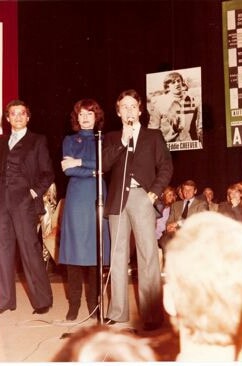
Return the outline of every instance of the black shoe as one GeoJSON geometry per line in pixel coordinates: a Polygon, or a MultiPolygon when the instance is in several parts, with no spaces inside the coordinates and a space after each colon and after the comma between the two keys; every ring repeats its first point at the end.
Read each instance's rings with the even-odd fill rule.
{"type": "Polygon", "coordinates": [[[66,315],[66,320],[72,321],[76,319],[78,315],[79,310],[79,306],[77,307],[70,306],[68,311],[66,315]]]}
{"type": "Polygon", "coordinates": [[[108,325],[112,325],[116,324],[116,321],[113,320],[108,318],[104,318],[104,323],[108,325]]]}
{"type": "Polygon", "coordinates": [[[33,314],[44,314],[48,312],[51,306],[45,306],[47,307],[36,308],[33,312],[33,314]]]}
{"type": "Polygon", "coordinates": [[[160,329],[162,326],[162,322],[157,323],[153,322],[146,322],[148,323],[144,323],[143,330],[146,331],[152,331],[160,329]]]}

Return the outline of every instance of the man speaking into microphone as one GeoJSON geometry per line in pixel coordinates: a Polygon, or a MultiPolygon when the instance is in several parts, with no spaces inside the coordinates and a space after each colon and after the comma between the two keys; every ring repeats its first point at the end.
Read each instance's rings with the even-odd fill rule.
{"type": "Polygon", "coordinates": [[[137,255],[139,308],[143,323],[143,330],[154,330],[161,327],[163,318],[161,288],[161,281],[157,242],[155,234],[155,211],[153,204],[162,190],[169,184],[173,170],[171,156],[163,137],[161,131],[142,127],[140,121],[140,116],[142,112],[142,101],[138,93],[134,89],[122,91],[116,102],[116,111],[122,122],[122,130],[108,133],[104,138],[103,149],[103,172],[111,171],[110,182],[104,215],[108,215],[111,235],[111,297],[106,320],[107,324],[113,324],[117,322],[127,322],[129,318],[128,277],[128,267],[130,243],[131,229],[134,235],[137,255]]]}

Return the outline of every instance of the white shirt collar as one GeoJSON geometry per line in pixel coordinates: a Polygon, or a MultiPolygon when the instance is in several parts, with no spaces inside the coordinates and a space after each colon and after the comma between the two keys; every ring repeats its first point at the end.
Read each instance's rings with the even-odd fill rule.
{"type": "Polygon", "coordinates": [[[18,131],[13,131],[12,129],[12,135],[13,133],[17,135],[18,140],[22,138],[26,133],[27,131],[27,127],[24,128],[18,131]]]}
{"type": "Polygon", "coordinates": [[[139,131],[141,127],[141,123],[139,122],[138,122],[134,124],[133,127],[133,131],[138,132],[139,132],[139,131]]]}
{"type": "Polygon", "coordinates": [[[185,199],[184,201],[184,203],[185,205],[188,200],[189,202],[189,207],[193,201],[195,197],[195,196],[189,199],[185,199]]]}

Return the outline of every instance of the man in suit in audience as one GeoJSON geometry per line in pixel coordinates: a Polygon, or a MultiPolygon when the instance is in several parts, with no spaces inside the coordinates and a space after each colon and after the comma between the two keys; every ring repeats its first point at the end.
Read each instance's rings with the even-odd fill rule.
{"type": "Polygon", "coordinates": [[[218,210],[218,206],[219,204],[214,201],[214,193],[213,189],[209,187],[205,187],[201,196],[201,198],[205,199],[207,201],[208,205],[208,207],[209,211],[213,211],[217,212],[218,210]]]}
{"type": "Polygon", "coordinates": [[[185,219],[198,212],[204,211],[208,210],[207,202],[200,200],[195,197],[197,190],[196,183],[192,180],[186,180],[182,185],[181,189],[184,199],[177,201],[172,204],[166,227],[167,240],[171,239],[176,231],[182,226],[185,219]]]}

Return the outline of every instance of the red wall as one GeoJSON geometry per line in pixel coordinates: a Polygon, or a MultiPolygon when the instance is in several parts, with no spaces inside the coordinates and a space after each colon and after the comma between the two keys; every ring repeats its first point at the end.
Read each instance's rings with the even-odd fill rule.
{"type": "MultiPolygon", "coordinates": [[[[18,32],[17,9],[17,1],[0,1],[0,21],[3,22],[3,98],[2,102],[4,107],[10,100],[18,97],[18,32]]],[[[5,132],[8,132],[9,128],[8,124],[3,120],[3,128],[5,132]]]]}

